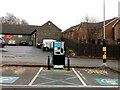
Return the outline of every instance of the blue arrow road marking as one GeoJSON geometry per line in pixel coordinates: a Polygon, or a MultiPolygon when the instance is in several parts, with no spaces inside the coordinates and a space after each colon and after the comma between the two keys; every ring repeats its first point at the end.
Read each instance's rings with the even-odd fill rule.
{"type": "Polygon", "coordinates": [[[110,85],[115,86],[116,86],[120,85],[120,79],[116,79],[104,78],[99,78],[95,79],[97,82],[98,83],[101,85],[105,85],[112,86],[110,85]]]}
{"type": "Polygon", "coordinates": [[[9,76],[0,76],[0,83],[14,83],[18,78],[19,80],[19,77],[9,76]]]}

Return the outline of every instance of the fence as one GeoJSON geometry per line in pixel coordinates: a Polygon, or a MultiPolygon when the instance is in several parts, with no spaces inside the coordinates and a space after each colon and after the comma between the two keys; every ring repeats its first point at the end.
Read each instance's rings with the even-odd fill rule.
{"type": "MultiPolygon", "coordinates": [[[[102,45],[96,44],[79,44],[72,41],[73,40],[64,39],[65,42],[67,47],[68,47],[74,50],[78,55],[83,56],[90,56],[101,57],[102,55],[102,45]]],[[[105,46],[107,47],[107,57],[111,57],[120,58],[120,45],[109,45],[105,46]]]]}

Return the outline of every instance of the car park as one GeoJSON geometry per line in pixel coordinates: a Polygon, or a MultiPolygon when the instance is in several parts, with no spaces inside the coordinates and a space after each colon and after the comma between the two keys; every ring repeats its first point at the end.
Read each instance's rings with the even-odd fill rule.
{"type": "Polygon", "coordinates": [[[42,48],[43,44],[42,42],[38,42],[37,44],[37,48],[42,48]]]}
{"type": "Polygon", "coordinates": [[[22,40],[19,42],[19,46],[33,46],[33,41],[32,40],[26,41],[28,40],[22,40]]]}
{"type": "Polygon", "coordinates": [[[8,45],[14,45],[15,46],[16,45],[16,41],[14,40],[9,40],[8,43],[8,45]]]}
{"type": "Polygon", "coordinates": [[[0,38],[0,47],[2,47],[2,49],[5,45],[5,40],[2,38],[0,38]]]}
{"type": "Polygon", "coordinates": [[[20,41],[19,46],[27,46],[28,44],[29,43],[25,40],[21,40],[23,41],[20,41]]]}
{"type": "Polygon", "coordinates": [[[33,42],[34,41],[30,40],[28,42],[27,40],[28,46],[33,46],[33,42]]]}
{"type": "Polygon", "coordinates": [[[57,41],[53,39],[43,39],[43,44],[42,42],[43,46],[43,51],[46,51],[54,49],[53,48],[53,42],[57,41]]]}

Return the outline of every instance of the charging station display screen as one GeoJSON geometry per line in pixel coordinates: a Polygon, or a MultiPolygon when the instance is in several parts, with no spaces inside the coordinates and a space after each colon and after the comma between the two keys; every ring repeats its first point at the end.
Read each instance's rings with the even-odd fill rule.
{"type": "Polygon", "coordinates": [[[61,48],[61,43],[57,42],[59,43],[54,43],[54,48],[61,48]]]}

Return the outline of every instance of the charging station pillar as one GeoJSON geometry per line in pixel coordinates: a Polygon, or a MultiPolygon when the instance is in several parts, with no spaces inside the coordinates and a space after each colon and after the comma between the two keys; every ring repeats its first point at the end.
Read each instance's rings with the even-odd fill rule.
{"type": "Polygon", "coordinates": [[[65,45],[64,44],[66,43],[62,42],[54,42],[53,45],[53,62],[54,68],[64,68],[65,66],[65,45]]]}

